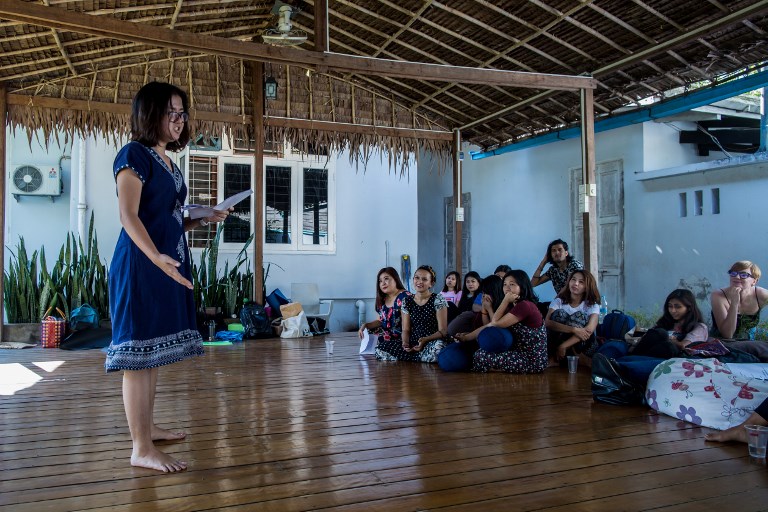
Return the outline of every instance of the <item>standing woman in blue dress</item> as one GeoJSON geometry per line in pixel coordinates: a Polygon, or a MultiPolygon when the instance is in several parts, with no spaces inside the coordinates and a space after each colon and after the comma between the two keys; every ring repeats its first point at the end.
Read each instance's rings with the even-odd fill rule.
{"type": "Polygon", "coordinates": [[[208,218],[193,220],[182,216],[187,192],[182,173],[165,152],[183,150],[189,140],[187,95],[172,84],[153,82],[142,87],[133,100],[131,118],[131,141],[121,149],[115,160],[113,169],[117,191],[120,221],[123,227],[118,239],[110,268],[109,286],[113,333],[105,364],[107,372],[123,370],[123,400],[133,445],[130,464],[166,472],[186,470],[186,464],[157,449],[153,441],[183,439],[186,434],[163,429],[154,424],[153,411],[159,367],[203,354],[202,338],[197,329],[191,279],[190,256],[185,236],[186,231],[225,219],[229,212],[220,212],[208,218]]]}

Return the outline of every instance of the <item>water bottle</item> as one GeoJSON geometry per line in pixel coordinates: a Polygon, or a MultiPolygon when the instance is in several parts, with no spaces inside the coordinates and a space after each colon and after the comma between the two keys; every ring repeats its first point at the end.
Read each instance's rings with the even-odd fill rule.
{"type": "Polygon", "coordinates": [[[216,324],[214,320],[210,320],[208,323],[209,339],[209,341],[213,341],[215,340],[216,330],[216,324]]]}
{"type": "Polygon", "coordinates": [[[608,304],[605,296],[604,294],[601,298],[601,302],[599,310],[599,322],[602,323],[605,317],[608,313],[608,304]]]}

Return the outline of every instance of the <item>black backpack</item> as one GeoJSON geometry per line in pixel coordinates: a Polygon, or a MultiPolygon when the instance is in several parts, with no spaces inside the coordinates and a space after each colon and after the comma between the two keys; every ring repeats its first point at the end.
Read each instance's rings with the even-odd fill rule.
{"type": "Polygon", "coordinates": [[[624,340],[625,334],[635,327],[636,323],[634,318],[624,313],[620,310],[614,309],[611,313],[607,314],[600,325],[598,325],[597,336],[612,340],[624,340]]]}
{"type": "Polygon", "coordinates": [[[610,359],[603,354],[597,352],[592,359],[592,384],[591,388],[594,401],[614,405],[639,405],[644,403],[644,392],[636,386],[621,376],[617,363],[614,359],[610,359]]]}
{"type": "Polygon", "coordinates": [[[255,303],[246,303],[241,310],[240,315],[240,321],[244,328],[243,339],[256,339],[273,337],[271,324],[264,307],[255,303]]]}

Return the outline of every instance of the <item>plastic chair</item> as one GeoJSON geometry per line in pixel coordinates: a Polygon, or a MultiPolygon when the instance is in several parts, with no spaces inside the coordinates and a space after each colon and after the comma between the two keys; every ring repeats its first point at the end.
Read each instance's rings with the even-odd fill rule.
{"type": "Polygon", "coordinates": [[[308,318],[319,318],[324,320],[327,329],[329,326],[329,320],[333,307],[333,300],[327,299],[320,300],[318,285],[315,283],[291,283],[291,301],[301,303],[302,307],[308,318]]]}

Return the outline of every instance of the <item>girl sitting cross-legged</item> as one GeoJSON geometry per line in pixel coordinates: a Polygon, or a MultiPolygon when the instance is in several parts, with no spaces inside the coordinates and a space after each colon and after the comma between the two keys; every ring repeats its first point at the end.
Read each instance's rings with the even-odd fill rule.
{"type": "Polygon", "coordinates": [[[469,271],[464,278],[464,283],[460,298],[458,302],[458,315],[449,320],[448,333],[452,336],[459,332],[466,332],[470,331],[474,328],[475,318],[480,311],[482,306],[481,301],[482,294],[480,289],[481,285],[481,279],[478,273],[474,271],[469,271]]]}
{"type": "Polygon", "coordinates": [[[550,360],[550,366],[555,366],[560,362],[564,362],[566,355],[578,355],[582,364],[590,366],[590,359],[598,347],[595,331],[598,324],[600,296],[593,274],[586,270],[577,270],[572,273],[558,295],[550,304],[545,321],[548,334],[548,349],[550,360]]]}
{"type": "Polygon", "coordinates": [[[437,355],[445,345],[444,339],[447,334],[447,303],[442,295],[432,292],[431,288],[435,283],[436,277],[433,269],[429,266],[423,265],[414,272],[413,281],[415,293],[405,299],[402,309],[402,348],[410,357],[415,355],[416,359],[406,359],[432,363],[437,361],[437,355]]]}
{"type": "Polygon", "coordinates": [[[477,338],[480,349],[476,351],[473,357],[472,371],[486,372],[492,370],[499,370],[512,373],[539,373],[545,370],[547,366],[546,332],[541,314],[537,307],[538,298],[534,292],[528,274],[522,270],[512,270],[505,275],[503,283],[505,295],[490,321],[478,333],[477,338]]]}
{"type": "Polygon", "coordinates": [[[402,304],[409,293],[405,290],[397,271],[391,267],[384,267],[377,274],[377,288],[375,308],[379,314],[379,318],[370,322],[363,323],[359,330],[359,335],[362,340],[365,329],[376,332],[378,336],[375,354],[377,359],[397,359],[401,357],[409,358],[403,350],[401,336],[402,331],[401,312],[402,304]]]}

